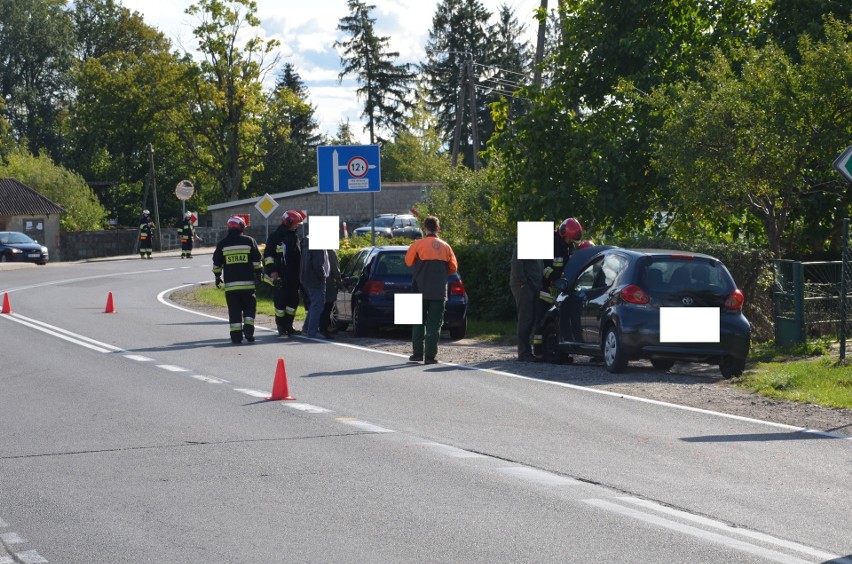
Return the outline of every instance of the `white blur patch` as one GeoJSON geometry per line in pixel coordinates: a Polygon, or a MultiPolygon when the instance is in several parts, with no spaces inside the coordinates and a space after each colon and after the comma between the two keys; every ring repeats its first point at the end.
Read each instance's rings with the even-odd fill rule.
{"type": "Polygon", "coordinates": [[[720,309],[712,307],[660,307],[660,343],[720,343],[720,309]]]}
{"type": "Polygon", "coordinates": [[[311,216],[307,218],[308,228],[308,241],[310,250],[339,250],[339,216],[311,216]]]}
{"type": "Polygon", "coordinates": [[[421,325],[423,322],[423,303],[422,294],[394,294],[394,325],[421,325]]]}
{"type": "Polygon", "coordinates": [[[518,259],[523,260],[539,259],[548,260],[553,259],[553,241],[554,226],[553,222],[517,222],[517,231],[518,259]]]}

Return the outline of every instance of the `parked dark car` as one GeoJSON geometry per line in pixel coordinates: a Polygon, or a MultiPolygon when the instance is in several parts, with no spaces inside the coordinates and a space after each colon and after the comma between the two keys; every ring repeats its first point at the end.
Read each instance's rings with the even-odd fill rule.
{"type": "MultiPolygon", "coordinates": [[[[335,310],[337,330],[344,330],[351,324],[355,336],[366,336],[370,329],[394,325],[394,294],[413,292],[413,267],[406,266],[404,259],[408,246],[378,246],[363,248],[352,258],[341,274],[342,286],[338,291],[335,310]]],[[[462,279],[457,272],[448,276],[448,299],[445,309],[443,328],[448,329],[452,339],[462,339],[466,335],[468,299],[462,279]]]]}
{"type": "Polygon", "coordinates": [[[718,259],[704,254],[666,250],[633,250],[614,247],[597,246],[574,252],[557,284],[561,293],[543,321],[543,342],[539,351],[548,362],[560,362],[573,353],[602,358],[607,370],[614,373],[623,371],[631,359],[649,358],[654,367],[665,371],[677,361],[717,363],[723,376],[727,378],[742,374],[750,345],[751,326],[742,313],[744,298],[726,267],[718,259]],[[661,342],[660,321],[662,308],[719,308],[719,342],[661,342]]]}
{"type": "MultiPolygon", "coordinates": [[[[376,236],[391,238],[398,238],[419,239],[424,235],[418,225],[417,219],[414,215],[400,214],[383,214],[378,216],[374,219],[376,236]]],[[[371,226],[369,223],[354,230],[354,235],[370,235],[371,231],[371,226]]]]}
{"type": "Polygon", "coordinates": [[[40,244],[22,232],[2,231],[0,234],[0,262],[33,262],[44,266],[49,261],[48,248],[40,244]]]}

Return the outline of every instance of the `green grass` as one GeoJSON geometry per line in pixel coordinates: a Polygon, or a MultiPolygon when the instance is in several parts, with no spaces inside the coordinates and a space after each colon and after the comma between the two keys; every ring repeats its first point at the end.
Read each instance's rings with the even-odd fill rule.
{"type": "MultiPolygon", "coordinates": [[[[227,308],[225,297],[225,293],[223,289],[219,289],[212,285],[203,285],[199,287],[194,295],[194,300],[211,306],[227,308]]],[[[264,297],[258,296],[257,301],[257,313],[275,317],[273,301],[264,297]]],[[[295,319],[304,321],[305,313],[304,308],[300,305],[297,309],[295,319]]]]}
{"type": "Polygon", "coordinates": [[[765,396],[772,398],[817,404],[822,406],[852,409],[852,368],[849,364],[843,365],[830,357],[821,357],[813,360],[800,360],[785,362],[759,362],[745,371],[744,375],[734,380],[737,385],[765,396]]]}
{"type": "Polygon", "coordinates": [[[516,333],[517,329],[515,321],[504,321],[500,320],[494,321],[487,321],[475,320],[468,318],[468,322],[467,337],[496,343],[513,344],[517,341],[516,333]]]}

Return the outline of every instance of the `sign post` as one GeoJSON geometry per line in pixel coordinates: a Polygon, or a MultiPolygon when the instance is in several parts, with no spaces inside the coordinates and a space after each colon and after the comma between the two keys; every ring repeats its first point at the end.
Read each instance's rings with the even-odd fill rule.
{"type": "Polygon", "coordinates": [[[269,225],[268,218],[271,214],[280,205],[267,193],[262,196],[255,205],[256,208],[266,220],[266,237],[268,240],[269,234],[269,225]]]}
{"type": "Polygon", "coordinates": [[[338,146],[331,145],[317,147],[318,183],[319,194],[365,193],[369,192],[371,196],[371,222],[372,244],[375,245],[375,193],[381,190],[380,149],[378,145],[368,145],[338,146]]]}

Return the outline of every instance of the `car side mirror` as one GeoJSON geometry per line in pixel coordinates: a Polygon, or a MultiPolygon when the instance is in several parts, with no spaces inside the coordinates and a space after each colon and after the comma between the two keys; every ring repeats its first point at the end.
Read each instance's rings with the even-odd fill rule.
{"type": "Polygon", "coordinates": [[[565,278],[561,278],[557,280],[556,280],[554,284],[555,288],[561,292],[565,292],[568,288],[568,282],[565,278]]]}

